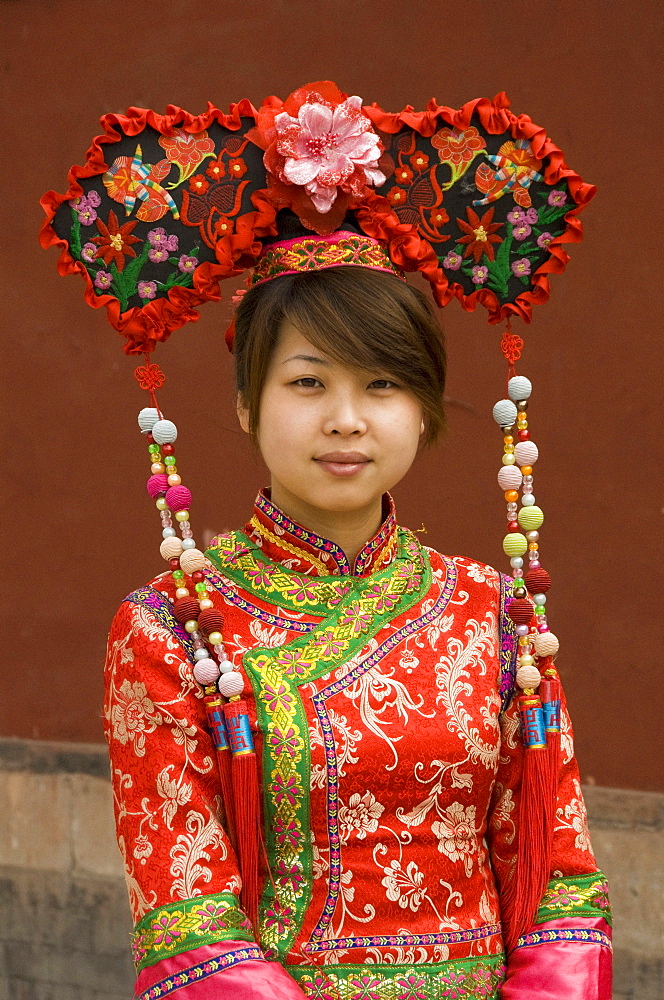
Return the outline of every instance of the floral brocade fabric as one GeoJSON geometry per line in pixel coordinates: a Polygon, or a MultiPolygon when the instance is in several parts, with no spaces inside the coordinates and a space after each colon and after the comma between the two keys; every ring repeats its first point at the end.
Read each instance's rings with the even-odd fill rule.
{"type": "MultiPolygon", "coordinates": [[[[497,997],[506,972],[501,927],[501,896],[514,874],[516,823],[523,751],[512,695],[515,640],[506,612],[510,583],[492,569],[464,558],[449,558],[424,548],[410,532],[398,527],[389,497],[382,527],[350,566],[341,549],[292,522],[261,493],[246,529],[217,537],[208,551],[207,591],[224,618],[224,641],[229,656],[243,674],[261,774],[264,834],[271,877],[264,871],[260,942],[263,957],[281,964],[306,996],[323,1000],[414,1000],[497,997]]],[[[105,726],[111,754],[118,836],[136,928],[134,946],[139,971],[214,942],[251,942],[255,938],[238,902],[241,876],[223,821],[223,802],[201,692],[194,679],[189,638],[172,616],[172,582],[166,573],[125,599],[112,625],[106,671],[105,726]]],[[[606,887],[591,852],[568,718],[565,713],[551,882],[537,919],[543,922],[578,915],[579,922],[607,914],[606,887]]],[[[521,942],[534,953],[546,946],[534,940],[521,942]]]]}

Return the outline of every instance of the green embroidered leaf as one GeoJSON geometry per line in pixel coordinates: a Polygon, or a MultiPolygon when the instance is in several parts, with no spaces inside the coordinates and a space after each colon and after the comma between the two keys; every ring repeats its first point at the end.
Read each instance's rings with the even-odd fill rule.
{"type": "Polygon", "coordinates": [[[168,277],[165,282],[157,282],[158,288],[162,291],[166,292],[176,285],[182,287],[192,287],[193,281],[193,277],[190,273],[177,270],[168,277]]]}

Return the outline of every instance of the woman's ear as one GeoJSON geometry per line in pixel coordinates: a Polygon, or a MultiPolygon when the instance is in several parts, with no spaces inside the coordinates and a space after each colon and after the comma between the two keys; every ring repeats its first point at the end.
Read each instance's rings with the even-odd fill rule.
{"type": "Polygon", "coordinates": [[[238,393],[236,400],[236,410],[240,426],[245,433],[249,433],[249,428],[250,424],[249,417],[249,411],[245,404],[244,399],[241,393],[238,393]]]}

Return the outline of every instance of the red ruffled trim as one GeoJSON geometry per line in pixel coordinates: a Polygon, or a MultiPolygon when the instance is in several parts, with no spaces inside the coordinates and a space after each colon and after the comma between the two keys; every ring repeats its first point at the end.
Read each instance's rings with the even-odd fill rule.
{"type": "Polygon", "coordinates": [[[106,307],[109,322],[128,339],[123,348],[127,354],[150,353],[157,342],[166,340],[173,331],[200,317],[195,308],[208,301],[217,301],[221,296],[219,280],[239,274],[254,263],[260,251],[257,235],[274,233],[275,208],[259,192],[251,198],[257,210],[237,218],[235,234],[221,238],[215,248],[218,263],[204,262],[193,273],[193,288],[173,287],[165,297],[121,313],[118,300],[114,296],[97,294],[87,270],[70,255],[68,242],[57,235],[51,223],[59,207],[84,193],[79,180],[101,174],[108,170],[103,146],[121,141],[123,135],[138,136],[148,125],[164,135],[173,135],[176,127],[195,134],[215,123],[232,130],[240,129],[243,118],[258,116],[256,110],[247,99],[231,106],[229,114],[225,114],[208,102],[207,112],[195,116],[176,106],[168,105],[165,116],[148,109],[129,108],[126,115],[107,114],[100,119],[104,134],[96,137],[86,155],[86,164],[73,166],[68,173],[69,189],[64,195],[49,190],[40,201],[47,217],[40,230],[40,242],[43,247],[60,246],[61,252],[57,267],[60,274],[82,273],[86,283],[85,301],[94,308],[106,307]]]}
{"type": "MultiPolygon", "coordinates": [[[[409,105],[400,113],[386,113],[375,104],[362,108],[377,130],[393,135],[406,125],[425,137],[431,137],[444,123],[461,131],[468,127],[474,114],[478,116],[484,129],[492,135],[510,131],[514,139],[523,138],[530,141],[534,155],[539,159],[549,158],[544,177],[547,184],[554,185],[565,179],[575,206],[565,216],[566,229],[549,244],[550,257],[536,270],[531,279],[535,287],[520,293],[513,303],[501,304],[494,292],[484,287],[466,296],[461,285],[449,282],[428,242],[419,236],[416,226],[400,224],[385,199],[374,194],[374,210],[378,216],[376,225],[360,208],[358,214],[362,227],[368,235],[377,235],[377,229],[384,233],[376,238],[386,239],[392,260],[405,270],[421,270],[430,281],[437,304],[444,306],[455,296],[466,311],[474,311],[478,302],[489,310],[489,323],[495,324],[511,316],[517,316],[529,323],[532,317],[532,305],[545,303],[550,296],[549,274],[563,272],[570,257],[561,245],[582,240],[582,222],[576,217],[596,193],[596,187],[582,181],[581,177],[565,164],[562,151],[551,141],[544,129],[534,124],[528,115],[513,115],[506,93],[501,92],[491,101],[484,98],[468,102],[459,111],[439,105],[432,99],[424,112],[417,112],[409,105]],[[436,261],[434,270],[430,257],[421,245],[425,243],[436,261]]],[[[371,197],[364,197],[364,205],[372,204],[371,197]]]]}

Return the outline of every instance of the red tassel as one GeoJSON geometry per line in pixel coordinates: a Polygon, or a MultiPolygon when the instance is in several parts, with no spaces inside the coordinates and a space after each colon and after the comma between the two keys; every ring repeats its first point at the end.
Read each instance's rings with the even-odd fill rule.
{"type": "Polygon", "coordinates": [[[236,845],[242,880],[241,900],[243,908],[255,931],[258,935],[259,866],[259,791],[257,761],[252,738],[246,703],[242,701],[231,701],[224,706],[224,710],[232,758],[232,778],[236,833],[236,845]]]}
{"type": "Polygon", "coordinates": [[[231,756],[224,719],[224,709],[222,697],[217,694],[209,694],[204,697],[209,727],[215,747],[218,770],[222,795],[222,804],[226,826],[233,848],[236,849],[236,831],[233,800],[233,792],[231,774],[231,756]]]}
{"type": "Polygon", "coordinates": [[[546,740],[540,698],[536,695],[519,697],[525,747],[518,815],[517,860],[514,876],[504,895],[503,908],[504,939],[507,952],[512,952],[519,938],[532,925],[550,877],[551,855],[555,800],[552,796],[552,775],[549,749],[546,740]]]}

